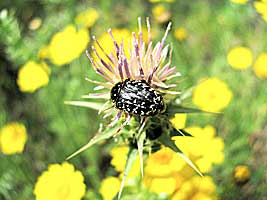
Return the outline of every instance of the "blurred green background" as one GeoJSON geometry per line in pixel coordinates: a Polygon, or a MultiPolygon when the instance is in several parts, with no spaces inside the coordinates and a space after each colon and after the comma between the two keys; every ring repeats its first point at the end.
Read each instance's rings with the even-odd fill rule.
{"type": "MultiPolygon", "coordinates": [[[[99,37],[110,27],[115,28],[125,28],[132,31],[137,29],[137,17],[150,17],[152,26],[155,31],[155,38],[159,39],[162,35],[168,20],[173,21],[173,27],[167,41],[173,43],[174,53],[172,62],[183,75],[184,80],[179,87],[183,90],[197,84],[199,80],[215,76],[226,82],[233,93],[233,99],[222,115],[191,114],[188,119],[188,124],[202,126],[209,124],[213,125],[217,130],[217,135],[223,138],[225,143],[225,159],[223,164],[216,166],[211,174],[216,183],[219,199],[257,199],[262,200],[267,199],[267,96],[267,78],[258,78],[251,67],[242,71],[231,68],[227,61],[227,54],[232,47],[239,46],[249,47],[253,54],[253,63],[262,52],[267,51],[267,24],[257,12],[251,0],[246,4],[236,4],[227,0],[202,0],[163,2],[153,3],[149,1],[87,0],[41,0],[37,1],[25,0],[1,0],[0,6],[0,127],[4,127],[9,122],[17,121],[24,124],[27,129],[28,139],[22,154],[8,155],[0,153],[0,200],[22,200],[34,199],[33,191],[34,185],[38,177],[51,163],[62,163],[65,158],[87,142],[97,130],[99,117],[96,111],[88,109],[64,105],[65,100],[78,100],[82,94],[86,94],[92,91],[94,85],[86,82],[83,78],[100,79],[93,70],[84,52],[71,62],[61,67],[56,66],[50,61],[46,61],[51,71],[48,84],[31,93],[21,92],[17,84],[17,78],[19,69],[30,60],[39,61],[38,53],[41,48],[49,44],[51,38],[55,33],[64,29],[67,24],[75,24],[75,18],[79,13],[88,8],[94,8],[98,14],[98,18],[93,26],[89,27],[89,34],[99,37]],[[233,172],[237,165],[247,165],[252,173],[248,182],[240,185],[235,182],[233,172]],[[182,26],[186,31],[185,39],[175,37],[175,30],[182,26]],[[165,16],[160,16],[161,12],[153,14],[153,9],[160,4],[165,8],[165,16]],[[35,28],[32,24],[37,18],[39,23],[35,28]]],[[[102,145],[96,145],[70,161],[79,170],[84,174],[87,191],[97,193],[102,179],[106,176],[110,163],[109,149],[102,145]]],[[[195,106],[188,100],[185,105],[195,106]]],[[[86,199],[95,199],[87,195],[86,199]]],[[[88,47],[92,44],[91,40],[88,47]]]]}

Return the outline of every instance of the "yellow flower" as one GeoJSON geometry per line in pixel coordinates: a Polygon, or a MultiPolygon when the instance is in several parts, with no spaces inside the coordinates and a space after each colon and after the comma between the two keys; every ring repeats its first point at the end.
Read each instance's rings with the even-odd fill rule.
{"type": "Polygon", "coordinates": [[[231,91],[228,87],[226,83],[217,78],[211,78],[199,84],[195,89],[193,93],[193,97],[192,100],[195,105],[202,109],[206,111],[214,112],[218,112],[227,107],[231,100],[233,95],[231,91]]]}
{"type": "Polygon", "coordinates": [[[70,62],[79,57],[81,53],[85,50],[90,39],[89,38],[89,32],[85,29],[76,30],[76,28],[72,25],[68,25],[62,32],[58,32],[53,36],[49,45],[49,56],[51,60],[54,64],[59,66],[70,63],[70,62]]]}
{"type": "Polygon", "coordinates": [[[187,37],[187,30],[183,27],[178,27],[180,28],[176,28],[175,31],[174,35],[177,40],[182,41],[186,39],[187,37]]]}
{"type": "Polygon", "coordinates": [[[42,59],[49,58],[49,47],[48,46],[44,46],[41,48],[40,49],[38,52],[38,57],[42,59]]]}
{"type": "Polygon", "coordinates": [[[256,61],[253,67],[256,75],[261,78],[266,78],[267,76],[267,53],[262,53],[256,60],[256,61]]]}
{"type": "Polygon", "coordinates": [[[254,2],[254,7],[256,8],[257,12],[261,14],[264,20],[267,21],[267,0],[260,0],[262,1],[258,1],[254,2]]]}
{"type": "Polygon", "coordinates": [[[120,180],[118,178],[114,177],[107,177],[102,181],[101,186],[99,191],[103,198],[103,200],[113,200],[113,199],[119,191],[120,187],[120,180]]]}
{"type": "Polygon", "coordinates": [[[23,124],[15,122],[11,122],[13,123],[6,124],[0,131],[0,150],[1,150],[3,154],[9,154],[22,153],[26,142],[27,140],[27,132],[25,127],[23,124]]]}
{"type": "Polygon", "coordinates": [[[163,2],[171,3],[175,1],[176,0],[148,0],[152,3],[156,3],[163,2]]]}
{"type": "Polygon", "coordinates": [[[248,166],[244,165],[240,165],[236,167],[235,166],[234,173],[234,177],[236,182],[239,183],[244,183],[249,180],[251,174],[250,173],[250,168],[249,170],[248,166]]]}
{"type": "Polygon", "coordinates": [[[175,191],[176,187],[176,181],[174,177],[165,177],[161,178],[152,178],[151,180],[147,186],[151,192],[153,192],[157,194],[166,193],[164,194],[170,195],[175,191]]]}
{"type": "Polygon", "coordinates": [[[253,58],[251,50],[249,48],[238,46],[239,47],[235,47],[230,50],[227,56],[227,60],[230,65],[235,69],[243,69],[247,68],[252,64],[253,58]]]}
{"type": "Polygon", "coordinates": [[[28,26],[30,30],[37,30],[39,27],[40,29],[40,27],[42,24],[42,19],[38,17],[37,17],[32,20],[30,22],[28,26]]]}
{"type": "Polygon", "coordinates": [[[66,162],[62,164],[53,164],[49,166],[47,171],[43,172],[41,176],[38,179],[34,189],[34,193],[36,197],[36,200],[80,200],[84,196],[86,189],[84,182],[84,178],[81,172],[75,170],[73,165],[66,162]]]}
{"type": "Polygon", "coordinates": [[[41,63],[37,63],[33,61],[29,61],[19,69],[17,81],[20,91],[25,92],[33,92],[42,87],[47,85],[49,81],[49,69],[47,65],[43,62],[41,63]]]}
{"type": "Polygon", "coordinates": [[[229,0],[232,2],[238,4],[245,4],[250,0],[229,0]]]}
{"type": "Polygon", "coordinates": [[[181,129],[185,128],[186,121],[187,115],[188,114],[177,114],[179,113],[175,114],[174,118],[173,118],[170,120],[173,125],[176,129],[181,129]]]}
{"type": "MultiPolygon", "coordinates": [[[[116,171],[121,172],[123,172],[125,169],[126,162],[127,158],[127,156],[129,149],[127,146],[120,146],[112,149],[110,154],[111,154],[112,157],[111,164],[112,165],[114,166],[116,171]]],[[[138,156],[137,158],[133,164],[131,169],[128,175],[128,177],[132,177],[130,178],[136,177],[139,175],[140,171],[140,160],[138,156]]]]}
{"type": "Polygon", "coordinates": [[[77,16],[76,15],[75,22],[76,24],[81,26],[84,27],[88,28],[92,27],[95,23],[99,16],[98,12],[95,9],[91,8],[89,9],[88,9],[82,12],[77,16]]]}
{"type": "MultiPolygon", "coordinates": [[[[222,139],[218,137],[215,137],[215,129],[211,126],[207,126],[203,128],[197,127],[189,127],[185,129],[188,133],[189,133],[194,137],[181,137],[177,136],[172,138],[175,140],[175,144],[197,165],[201,172],[205,173],[211,171],[212,167],[212,164],[218,164],[224,161],[224,156],[223,151],[224,147],[224,143],[222,139]]],[[[185,161],[181,161],[179,162],[183,162],[185,161]]]]}
{"type": "MultiPolygon", "coordinates": [[[[130,57],[129,50],[129,46],[131,39],[131,33],[126,29],[112,29],[112,33],[116,41],[120,44],[123,39],[123,44],[125,48],[124,51],[126,55],[127,59],[128,58],[130,57]]],[[[114,44],[109,34],[107,33],[103,33],[105,34],[102,34],[98,40],[98,41],[104,48],[105,52],[106,52],[109,54],[111,51],[115,57],[115,53],[116,54],[114,47],[114,44]]],[[[101,50],[97,44],[95,43],[94,45],[99,55],[104,61],[109,63],[109,60],[101,50]]],[[[97,57],[94,53],[93,55],[94,59],[97,60],[99,59],[97,57]]]]}
{"type": "Polygon", "coordinates": [[[170,199],[173,200],[216,200],[217,198],[214,193],[216,188],[216,186],[211,177],[206,176],[204,177],[195,176],[193,177],[187,181],[184,182],[180,188],[170,199]]]}
{"type": "Polygon", "coordinates": [[[146,163],[145,169],[145,173],[147,176],[158,177],[170,176],[171,175],[178,172],[185,164],[185,162],[181,162],[181,158],[173,151],[169,148],[163,147],[163,148],[149,156],[146,163]]]}
{"type": "Polygon", "coordinates": [[[162,23],[166,22],[170,19],[171,15],[170,13],[163,4],[159,4],[159,5],[154,6],[152,10],[153,15],[155,19],[158,23],[162,23]]]}

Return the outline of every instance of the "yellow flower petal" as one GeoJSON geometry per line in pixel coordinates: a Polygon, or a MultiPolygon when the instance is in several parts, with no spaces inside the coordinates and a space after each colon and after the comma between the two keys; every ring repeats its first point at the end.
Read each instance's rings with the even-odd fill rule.
{"type": "Polygon", "coordinates": [[[175,191],[176,187],[176,182],[175,178],[171,177],[166,177],[168,178],[153,178],[150,184],[149,189],[151,191],[157,194],[166,193],[168,195],[170,195],[175,191]]]}
{"type": "Polygon", "coordinates": [[[185,128],[186,121],[187,115],[188,114],[177,114],[179,113],[175,114],[174,118],[173,118],[170,120],[173,125],[176,129],[181,129],[185,128]]]}
{"type": "Polygon", "coordinates": [[[102,181],[101,186],[99,191],[103,198],[103,200],[113,200],[113,199],[119,191],[120,187],[120,180],[118,178],[114,177],[107,177],[102,181]]]}

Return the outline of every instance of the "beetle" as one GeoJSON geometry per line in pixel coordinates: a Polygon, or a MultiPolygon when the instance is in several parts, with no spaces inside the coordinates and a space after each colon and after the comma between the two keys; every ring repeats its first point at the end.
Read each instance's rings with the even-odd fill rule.
{"type": "Polygon", "coordinates": [[[153,88],[144,80],[135,80],[127,79],[117,83],[111,90],[111,99],[117,109],[121,110],[132,115],[147,116],[154,116],[165,111],[165,106],[162,95],[153,88]]]}

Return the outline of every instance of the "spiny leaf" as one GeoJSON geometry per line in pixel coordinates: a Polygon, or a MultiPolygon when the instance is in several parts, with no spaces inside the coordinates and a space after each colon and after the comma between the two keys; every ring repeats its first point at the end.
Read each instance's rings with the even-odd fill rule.
{"type": "Polygon", "coordinates": [[[127,159],[125,169],[123,173],[122,181],[120,187],[120,189],[118,195],[118,199],[120,199],[122,192],[123,189],[125,184],[126,179],[133,164],[136,159],[138,152],[135,148],[130,148],[128,155],[127,154],[127,159]]]}
{"type": "Polygon", "coordinates": [[[171,137],[165,134],[163,134],[159,137],[159,141],[160,140],[162,144],[176,152],[182,159],[186,161],[188,165],[190,165],[200,176],[204,176],[202,174],[197,167],[183,152],[176,146],[174,142],[171,138],[171,137]]]}
{"type": "Polygon", "coordinates": [[[194,108],[190,108],[174,105],[172,104],[168,110],[166,112],[169,114],[173,115],[177,113],[202,113],[217,114],[222,114],[220,113],[210,112],[201,110],[201,109],[194,108]]]}
{"type": "Polygon", "coordinates": [[[96,135],[85,145],[75,152],[69,156],[68,156],[66,160],[68,160],[79,154],[89,148],[93,145],[103,140],[108,139],[113,136],[116,132],[116,131],[118,128],[116,125],[115,127],[108,129],[107,129],[103,132],[96,135]]]}
{"type": "Polygon", "coordinates": [[[77,106],[90,108],[95,110],[99,110],[101,108],[102,104],[102,103],[91,102],[81,101],[65,101],[64,104],[77,106]]]}
{"type": "Polygon", "coordinates": [[[140,167],[142,178],[144,173],[143,170],[143,147],[144,141],[146,137],[146,133],[144,130],[142,133],[141,131],[139,138],[137,140],[137,144],[139,155],[140,163],[140,167]]]}
{"type": "Polygon", "coordinates": [[[174,128],[173,129],[170,133],[171,138],[172,137],[175,136],[185,136],[194,137],[192,135],[183,129],[178,129],[178,130],[174,128]]]}

